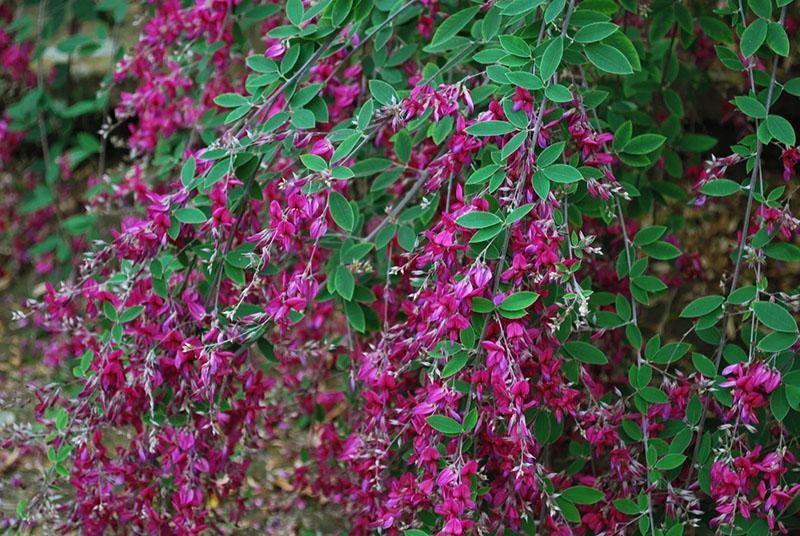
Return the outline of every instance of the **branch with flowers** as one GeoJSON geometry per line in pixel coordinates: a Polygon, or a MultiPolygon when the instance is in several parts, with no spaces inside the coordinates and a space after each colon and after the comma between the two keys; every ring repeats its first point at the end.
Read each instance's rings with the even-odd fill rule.
{"type": "Polygon", "coordinates": [[[33,335],[30,350],[43,356],[51,377],[31,377],[36,424],[15,430],[3,444],[46,459],[42,478],[16,506],[5,527],[104,533],[232,534],[245,529],[281,534],[334,531],[415,536],[477,534],[762,534],[797,531],[800,404],[797,267],[799,222],[791,210],[798,150],[792,109],[800,92],[800,78],[791,78],[797,7],[785,0],[737,0],[718,4],[589,0],[405,1],[317,0],[135,3],[117,0],[87,6],[1,12],[0,47],[10,102],[0,122],[0,166],[8,176],[25,167],[3,203],[7,273],[39,272],[43,284],[13,317],[17,327],[33,335]],[[118,50],[96,96],[77,100],[73,64],[102,50],[102,40],[132,26],[135,17],[137,38],[118,50]],[[709,221],[726,212],[735,223],[723,234],[709,233],[709,221]],[[726,118],[709,121],[706,100],[726,109],[726,118]],[[51,46],[68,58],[46,71],[51,46]]]}

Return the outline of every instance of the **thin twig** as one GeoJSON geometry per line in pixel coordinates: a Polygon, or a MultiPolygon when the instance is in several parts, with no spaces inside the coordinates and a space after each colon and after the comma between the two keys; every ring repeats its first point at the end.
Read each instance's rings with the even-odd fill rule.
{"type": "MultiPolygon", "coordinates": [[[[510,233],[507,232],[504,241],[493,275],[492,296],[496,295],[499,289],[500,280],[510,241],[510,233]]],[[[534,151],[543,123],[544,114],[547,103],[547,97],[543,95],[537,112],[533,121],[530,150],[534,151]]],[[[525,174],[521,174],[510,206],[512,210],[518,205],[526,183],[525,174]]],[[[575,0],[570,0],[563,21],[560,36],[562,39],[566,34],[575,5],[575,0]]],[[[476,359],[480,359],[481,349],[481,343],[485,338],[490,324],[488,316],[484,321],[480,336],[477,345],[476,359]]],[[[473,389],[473,384],[471,383],[467,394],[464,414],[467,415],[471,409],[473,389]]],[[[537,41],[537,47],[541,44],[545,31],[540,31],[539,37],[537,41]]],[[[458,451],[461,452],[463,441],[463,434],[459,439],[458,451]]],[[[556,72],[553,76],[554,82],[559,78],[556,72]]],[[[541,23],[544,27],[544,19],[541,23]]]]}
{"type": "Polygon", "coordinates": [[[397,18],[401,14],[418,0],[411,0],[398,9],[395,13],[390,15],[361,40],[352,48],[347,52],[344,58],[342,58],[326,79],[324,83],[326,85],[339,71],[353,54],[368,42],[371,41],[374,36],[397,18]]]}
{"type": "Polygon", "coordinates": [[[382,228],[396,217],[406,206],[424,183],[428,176],[427,172],[422,172],[413,185],[405,195],[393,208],[387,215],[364,239],[365,242],[371,242],[382,228]]]}
{"type": "MultiPolygon", "coordinates": [[[[757,138],[754,165],[751,173],[746,206],[742,227],[742,232],[739,244],[736,262],[730,288],[728,294],[728,298],[737,288],[738,280],[741,273],[743,255],[748,236],[751,215],[756,183],[760,173],[762,164],[761,160],[763,147],[761,140],[757,138]]],[[[698,425],[696,441],[686,481],[690,482],[699,454],[702,436],[707,418],[707,414],[709,402],[709,397],[705,398],[702,408],[701,419],[698,425]]],[[[715,370],[719,370],[724,348],[728,339],[726,326],[728,315],[726,314],[723,319],[723,328],[715,355],[715,370]]],[[[771,76],[767,92],[765,107],[768,115],[772,102],[772,97],[776,80],[777,64],[778,59],[776,55],[773,59],[771,76]]],[[[748,62],[748,71],[751,87],[754,91],[755,83],[752,62],[748,62]]],[[[783,6],[778,24],[783,24],[787,6],[783,6]]],[[[744,10],[740,0],[739,5],[739,11],[743,21],[745,20],[744,10]]],[[[758,131],[759,121],[755,120],[756,131],[758,131]]]]}
{"type": "Polygon", "coordinates": [[[247,202],[247,196],[249,196],[249,191],[254,181],[263,159],[263,154],[259,159],[255,170],[244,185],[241,201],[241,205],[236,207],[239,211],[236,221],[231,229],[224,247],[221,253],[220,261],[216,263],[214,275],[212,279],[213,282],[206,299],[205,305],[208,306],[212,293],[214,294],[215,310],[216,310],[218,302],[221,279],[223,270],[224,258],[230,250],[238,228],[242,221],[246,212],[247,202]]]}
{"type": "MultiPolygon", "coordinates": [[[[618,219],[619,218],[623,236],[627,267],[629,277],[631,268],[633,264],[633,259],[631,251],[632,243],[627,232],[625,218],[618,198],[616,203],[618,219]]],[[[646,471],[645,480],[646,488],[648,516],[650,524],[650,530],[651,534],[655,534],[655,525],[653,507],[652,493],[650,489],[649,476],[649,471],[646,471]]],[[[649,448],[649,417],[647,411],[642,413],[642,430],[645,461],[649,448]]],[[[632,324],[638,328],[638,307],[635,299],[631,299],[632,316],[631,319],[632,324]]],[[[641,354],[641,347],[636,347],[636,355],[637,367],[641,367],[646,364],[641,354]]]]}
{"type": "MultiPolygon", "coordinates": [[[[44,163],[46,180],[49,174],[51,155],[44,116],[40,107],[37,107],[37,122],[44,163]]],[[[39,6],[37,17],[37,49],[44,46],[42,43],[43,34],[44,18],[47,6],[47,0],[42,0],[39,6]]],[[[38,55],[36,72],[37,88],[40,93],[39,99],[44,95],[44,66],[43,62],[44,54],[44,50],[37,50],[38,55]]],[[[56,194],[56,213],[60,216],[58,197],[56,194]]],[[[58,182],[56,177],[56,187],[58,190],[58,182]]]]}
{"type": "MultiPolygon", "coordinates": [[[[629,275],[633,262],[633,244],[628,234],[623,210],[618,198],[616,204],[617,213],[623,237],[627,268],[629,275]]],[[[651,534],[655,533],[655,525],[653,507],[652,493],[649,488],[648,475],[645,479],[649,521],[651,534]]],[[[642,415],[642,422],[641,426],[643,438],[645,461],[649,447],[649,417],[645,411],[642,415]]],[[[638,305],[635,299],[631,299],[631,323],[638,328],[638,305]]],[[[642,356],[640,347],[635,348],[637,366],[641,367],[645,362],[642,356]]],[[[587,85],[585,75],[581,68],[581,82],[584,88],[587,85]]],[[[587,115],[582,99],[578,101],[584,115],[587,115]]],[[[594,116],[595,122],[599,124],[599,118],[595,110],[592,110],[594,116]]],[[[607,143],[603,142],[603,150],[608,151],[607,143]]]]}

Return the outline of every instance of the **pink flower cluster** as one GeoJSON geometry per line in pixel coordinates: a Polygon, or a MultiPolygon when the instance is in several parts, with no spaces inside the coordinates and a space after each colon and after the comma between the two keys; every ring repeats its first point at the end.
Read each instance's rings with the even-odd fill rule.
{"type": "Polygon", "coordinates": [[[726,462],[718,461],[713,464],[710,475],[711,483],[711,496],[716,502],[716,510],[719,515],[712,520],[715,525],[722,523],[731,523],[737,514],[748,520],[755,515],[766,518],[770,530],[786,533],[786,528],[782,521],[777,521],[777,517],[785,509],[800,490],[800,483],[789,486],[781,484],[781,478],[788,470],[787,464],[794,466],[797,462],[794,455],[787,451],[766,453],[762,456],[762,446],[756,446],[753,450],[726,462]]]}
{"type": "MultiPolygon", "coordinates": [[[[797,460],[784,444],[782,424],[765,430],[779,445],[752,446],[746,439],[786,376],[759,352],[708,379],[684,366],[641,357],[662,350],[660,338],[637,326],[646,286],[682,288],[702,282],[701,252],[684,251],[652,267],[637,252],[653,244],[631,241],[648,226],[624,218],[621,201],[640,194],[612,149],[615,134],[588,113],[580,90],[563,80],[573,97],[544,103],[524,88],[508,89],[507,102],[484,87],[492,81],[482,72],[453,83],[423,83],[423,65],[408,59],[393,74],[408,77],[396,101],[376,106],[366,128],[359,115],[370,94],[369,64],[353,57],[365,37],[354,23],[324,36],[337,45],[301,74],[298,87],[283,71],[275,88],[243,118],[245,126],[221,124],[224,112],[213,99],[224,92],[245,95],[245,56],[238,41],[238,12],[247,3],[223,0],[153,2],[137,43],[117,67],[115,81],[124,87],[114,109],[117,120],[127,120],[131,164],[111,180],[91,177],[90,186],[99,191],[87,204],[93,210],[125,208],[109,239],[94,250],[63,286],[44,285],[44,294],[25,319],[48,335],[47,363],[70,374],[70,392],[49,384],[37,392],[39,421],[50,427],[52,413],[65,408],[68,419],[47,439],[54,453],[68,452],[67,462],[53,462],[67,474],[69,500],[57,504],[62,531],[204,535],[246,522],[254,503],[271,513],[303,513],[311,507],[346,516],[349,534],[394,534],[434,526],[437,536],[524,532],[536,525],[537,534],[623,534],[653,511],[695,519],[702,487],[714,503],[713,525],[730,525],[737,517],[765,519],[772,530],[787,530],[779,518],[800,490],[788,481],[797,460]],[[697,413],[719,421],[735,445],[709,462],[701,479],[687,464],[664,468],[675,474],[657,487],[650,476],[668,456],[687,457],[705,439],[694,436],[697,413]],[[556,163],[586,175],[579,183],[537,182],[545,169],[542,152],[564,143],[556,163]],[[294,96],[308,87],[328,108],[314,117],[313,127],[298,120],[294,96]],[[522,117],[532,125],[512,133],[478,137],[473,127],[522,117]],[[166,180],[159,173],[159,143],[169,139],[173,156],[182,156],[166,180]],[[467,214],[489,213],[492,224],[483,227],[464,224],[467,214]],[[343,141],[357,138],[352,155],[330,162],[343,141]],[[466,184],[474,170],[495,166],[485,183],[466,184]],[[529,298],[522,313],[503,305],[521,296],[529,298]],[[405,134],[414,141],[405,158],[398,141],[405,134]],[[570,491],[589,489],[589,498],[567,501],[570,491]],[[201,141],[212,131],[218,141],[204,148],[201,141]],[[283,501],[269,493],[273,483],[283,491],[283,501]],[[478,239],[496,227],[497,239],[478,239]],[[360,173],[348,181],[335,172],[360,173]],[[432,133],[441,127],[448,134],[440,140],[432,133]]],[[[311,45],[301,39],[271,37],[268,32],[298,26],[307,29],[331,13],[293,24],[280,9],[255,29],[271,60],[290,58],[295,39],[302,40],[304,58],[311,45]]],[[[743,160],[737,153],[688,172],[700,207],[709,200],[698,193],[743,160]]],[[[760,207],[753,215],[786,243],[800,227],[788,208],[760,207]]],[[[21,59],[31,51],[15,44],[0,29],[0,56],[9,73],[24,80],[21,59]]],[[[410,30],[429,37],[439,23],[438,2],[419,2],[410,30]]],[[[39,178],[31,174],[0,208],[20,221],[14,207],[39,178]]],[[[27,215],[27,226],[42,226],[58,216],[58,204],[27,215]]],[[[683,243],[679,224],[659,234],[661,253],[683,243]]],[[[790,147],[782,153],[789,179],[800,158],[790,147]]],[[[639,211],[649,215],[655,188],[639,203],[639,211]]],[[[6,122],[0,120],[0,140],[16,141],[6,122]]],[[[632,27],[645,28],[645,18],[627,14],[632,27]]],[[[53,252],[39,260],[42,272],[54,263],[53,252]]],[[[14,238],[19,251],[31,248],[33,240],[14,238]]],[[[708,44],[700,40],[698,61],[704,64],[708,44]]],[[[71,175],[68,157],[60,160],[64,179],[71,175]]],[[[290,527],[259,526],[264,531],[289,533],[290,527]]],[[[77,249],[89,249],[77,236],[71,243],[77,249]]]]}

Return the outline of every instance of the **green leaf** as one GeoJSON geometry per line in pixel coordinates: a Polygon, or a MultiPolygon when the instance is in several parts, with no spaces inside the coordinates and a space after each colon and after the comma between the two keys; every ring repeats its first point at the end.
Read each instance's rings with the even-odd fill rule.
{"type": "Polygon", "coordinates": [[[478,408],[472,408],[464,417],[464,424],[462,427],[465,432],[471,432],[477,423],[478,425],[478,408]]]}
{"type": "Polygon", "coordinates": [[[351,301],[352,300],[355,288],[355,280],[351,271],[345,266],[341,265],[337,267],[335,275],[335,289],[338,294],[347,301],[351,301]]]}
{"type": "Polygon", "coordinates": [[[542,169],[543,174],[551,181],[558,183],[567,184],[577,182],[583,178],[579,170],[578,170],[572,166],[564,164],[553,164],[542,169]]]}
{"type": "Polygon", "coordinates": [[[94,360],[94,351],[90,349],[82,354],[78,368],[82,377],[88,371],[92,364],[94,360]]]}
{"type": "Polygon", "coordinates": [[[247,58],[246,63],[253,71],[261,73],[270,73],[277,72],[278,68],[277,64],[272,60],[262,55],[252,55],[247,58]]]}
{"type": "Polygon", "coordinates": [[[687,421],[690,425],[694,425],[698,424],[702,416],[703,411],[703,407],[697,394],[695,394],[690,397],[686,409],[686,415],[687,421]]]}
{"type": "Polygon", "coordinates": [[[408,529],[404,531],[404,536],[429,536],[431,535],[427,532],[419,529],[408,529]]]}
{"type": "Polygon", "coordinates": [[[800,411],[800,388],[795,385],[786,382],[785,390],[787,401],[790,407],[796,411],[800,411]]]}
{"type": "Polygon", "coordinates": [[[81,50],[83,47],[90,48],[86,45],[92,45],[94,42],[90,36],[85,34],[77,34],[65,38],[58,43],[57,50],[66,54],[71,54],[81,50]]]}
{"type": "Polygon", "coordinates": [[[634,516],[638,515],[643,510],[635,502],[629,499],[618,499],[614,501],[614,505],[617,510],[624,514],[634,516]]]}
{"type": "Polygon", "coordinates": [[[334,27],[340,27],[347,19],[352,9],[353,0],[334,0],[331,6],[331,20],[334,27]]]}
{"type": "Polygon", "coordinates": [[[767,114],[766,109],[762,103],[756,99],[748,96],[739,96],[734,98],[734,103],[739,110],[750,117],[761,119],[765,118],[767,114]]]}
{"type": "Polygon", "coordinates": [[[643,342],[641,332],[637,325],[632,324],[628,324],[625,329],[626,333],[626,337],[631,345],[635,348],[641,348],[642,342],[643,342]]]}
{"type": "Polygon", "coordinates": [[[782,143],[788,146],[794,146],[796,142],[796,137],[794,129],[790,122],[778,115],[770,114],[766,120],[766,127],[770,135],[782,143]]]}
{"type": "Polygon", "coordinates": [[[473,172],[467,179],[465,183],[467,185],[479,184],[484,182],[487,180],[496,172],[502,167],[494,164],[487,166],[483,167],[473,172]]]}
{"type": "Polygon", "coordinates": [[[785,57],[789,56],[790,46],[790,42],[786,32],[782,25],[776,22],[769,22],[766,40],[766,42],[770,49],[780,56],[785,57]]]}
{"type": "Polygon", "coordinates": [[[800,96],[800,77],[796,77],[788,81],[784,85],[784,90],[788,93],[795,96],[800,96]]]}
{"type": "Polygon", "coordinates": [[[543,87],[543,83],[541,79],[532,73],[524,71],[514,71],[506,73],[506,79],[513,84],[526,89],[533,90],[541,89],[543,87]]]}
{"type": "Polygon", "coordinates": [[[785,308],[777,303],[759,301],[751,303],[751,308],[755,314],[757,319],[764,325],[776,331],[782,332],[797,333],[798,329],[795,319],[792,316],[785,308]]]}
{"type": "Polygon", "coordinates": [[[748,5],[755,15],[761,18],[770,19],[772,11],[771,0],[748,0],[748,5]]]}
{"type": "Polygon", "coordinates": [[[501,159],[506,160],[515,152],[519,149],[524,142],[527,137],[528,133],[522,130],[512,137],[504,146],[501,153],[501,159]]]}
{"type": "Polygon", "coordinates": [[[668,454],[664,456],[664,457],[657,461],[654,467],[659,470],[670,470],[679,467],[686,461],[687,457],[682,454],[668,454]]]}
{"type": "Polygon", "coordinates": [[[669,402],[669,399],[665,393],[659,389],[654,387],[645,387],[639,391],[640,396],[646,401],[652,403],[665,403],[669,402]]]}
{"type": "Polygon", "coordinates": [[[532,178],[532,182],[534,190],[537,195],[540,199],[545,200],[548,198],[551,186],[550,182],[544,175],[544,174],[541,170],[534,173],[532,178]]]}
{"type": "Polygon", "coordinates": [[[544,14],[544,20],[547,25],[553,22],[563,10],[566,4],[566,0],[551,0],[548,4],[544,14]]]}
{"type": "Polygon", "coordinates": [[[57,431],[62,431],[66,428],[69,419],[69,415],[67,411],[63,408],[58,408],[54,419],[57,431]]]}
{"type": "Polygon", "coordinates": [[[480,313],[488,313],[494,311],[494,306],[491,301],[481,297],[473,297],[471,303],[473,312],[480,313]]]}
{"type": "Polygon", "coordinates": [[[413,250],[416,244],[416,240],[417,236],[413,229],[409,226],[405,225],[398,226],[397,235],[398,242],[401,247],[407,251],[413,250]]]}
{"type": "Polygon", "coordinates": [[[511,211],[506,217],[505,221],[505,225],[511,225],[525,217],[533,208],[533,204],[529,203],[516,208],[511,211]]]}
{"type": "Polygon", "coordinates": [[[575,485],[561,492],[560,497],[574,504],[580,504],[591,505],[603,500],[604,496],[602,492],[590,487],[582,485],[575,485]]]}
{"type": "Polygon", "coordinates": [[[614,139],[612,143],[613,148],[617,151],[623,151],[626,145],[631,140],[633,127],[632,122],[628,120],[618,127],[614,134],[614,139]]]}
{"type": "Polygon", "coordinates": [[[726,68],[733,70],[744,70],[744,66],[736,53],[730,49],[720,45],[715,46],[715,50],[720,61],[726,68]]]}
{"type": "Polygon", "coordinates": [[[175,218],[180,222],[188,224],[200,224],[206,222],[208,218],[206,216],[201,210],[191,207],[177,209],[174,214],[175,218]]]}
{"type": "Polygon", "coordinates": [[[369,80],[369,86],[370,92],[375,99],[380,103],[384,105],[391,105],[398,102],[399,98],[394,88],[390,85],[380,80],[369,80]]]}
{"type": "Polygon", "coordinates": [[[579,341],[574,341],[570,342],[564,343],[562,347],[568,355],[577,360],[585,363],[602,365],[608,363],[607,357],[597,348],[587,343],[579,341]]]}
{"type": "Polygon", "coordinates": [[[712,148],[717,144],[718,140],[713,137],[701,134],[693,134],[685,134],[677,145],[676,150],[682,150],[687,152],[698,153],[710,150],[712,148]]]}
{"type": "Polygon", "coordinates": [[[28,502],[28,498],[24,498],[19,500],[16,506],[15,512],[18,519],[25,519],[28,502]]]}
{"type": "Polygon", "coordinates": [[[546,445],[551,435],[552,430],[551,423],[552,417],[549,412],[541,411],[534,421],[534,436],[542,445],[546,445]]]}
{"type": "Polygon", "coordinates": [[[704,33],[715,40],[724,43],[733,43],[733,35],[730,26],[728,25],[718,18],[709,16],[698,17],[698,21],[704,33]]]}
{"type": "Polygon", "coordinates": [[[752,56],[761,46],[764,42],[766,38],[768,30],[768,23],[763,19],[757,19],[747,26],[741,35],[740,44],[740,49],[743,56],[748,57],[752,56]]]}
{"type": "Polygon", "coordinates": [[[643,276],[634,277],[632,281],[635,285],[649,292],[659,292],[667,288],[665,284],[659,278],[652,276],[645,275],[643,276]]]}
{"type": "Polygon", "coordinates": [[[352,208],[349,203],[343,195],[335,191],[331,191],[329,195],[329,209],[334,222],[340,227],[348,232],[352,232],[355,220],[352,208]]]}
{"type": "Polygon", "coordinates": [[[671,260],[680,256],[680,250],[672,244],[664,241],[658,241],[641,247],[642,251],[649,257],[659,260],[671,260]]]}
{"type": "Polygon", "coordinates": [[[505,121],[485,121],[483,122],[476,123],[465,129],[468,134],[479,137],[488,136],[504,135],[517,129],[510,123],[505,121]]]}
{"type": "Polygon", "coordinates": [[[526,58],[530,56],[531,52],[530,48],[523,38],[512,35],[500,35],[499,40],[502,48],[511,54],[519,57],[526,58]]]}
{"type": "Polygon", "coordinates": [[[694,300],[685,307],[680,314],[680,317],[685,318],[698,318],[706,315],[714,311],[720,307],[724,301],[724,297],[717,295],[709,295],[694,300]]]}
{"type": "Polygon", "coordinates": [[[632,309],[630,304],[627,299],[620,295],[615,296],[615,308],[618,316],[626,321],[630,320],[632,317],[632,309]]]}
{"type": "Polygon", "coordinates": [[[786,262],[800,262],[800,247],[790,243],[784,242],[774,242],[764,246],[764,253],[767,257],[786,262]]]}
{"type": "Polygon", "coordinates": [[[196,161],[193,155],[186,161],[182,167],[180,176],[182,184],[187,187],[191,184],[194,178],[196,171],[196,161]]]}
{"type": "Polygon", "coordinates": [[[356,114],[355,121],[356,125],[359,130],[363,130],[368,127],[374,115],[375,101],[374,99],[368,99],[356,114]]]}
{"type": "Polygon", "coordinates": [[[703,184],[700,189],[700,192],[709,196],[720,197],[731,195],[740,191],[742,187],[737,183],[728,179],[714,179],[716,180],[711,180],[703,184]]]}
{"type": "Polygon", "coordinates": [[[513,294],[505,298],[499,307],[508,311],[515,311],[524,310],[535,302],[539,296],[537,293],[526,291],[522,291],[513,294]]]}
{"type": "Polygon", "coordinates": [[[225,125],[234,122],[243,117],[250,111],[251,107],[249,104],[247,104],[234,109],[228,113],[224,121],[225,125]]]}
{"type": "Polygon", "coordinates": [[[344,306],[345,314],[349,324],[356,332],[363,333],[366,329],[366,319],[362,307],[355,301],[345,301],[344,306]]]}
{"type": "Polygon", "coordinates": [[[402,163],[406,164],[410,161],[412,148],[411,138],[407,130],[401,130],[393,137],[395,154],[402,163]]]}
{"type": "Polygon", "coordinates": [[[378,173],[386,169],[392,165],[392,161],[384,158],[365,158],[367,159],[362,159],[353,165],[351,169],[355,176],[370,176],[378,173]]]}
{"type": "Polygon", "coordinates": [[[313,129],[316,122],[316,117],[312,111],[304,109],[297,109],[292,112],[291,123],[295,128],[304,130],[313,129]]]}
{"type": "Polygon", "coordinates": [[[456,435],[462,433],[463,429],[460,423],[449,417],[441,415],[432,415],[426,418],[426,422],[435,430],[448,435],[456,435]]]}
{"type": "Polygon", "coordinates": [[[453,37],[473,19],[480,9],[480,6],[473,6],[457,12],[447,17],[439,26],[436,30],[431,41],[431,45],[437,45],[445,42],[453,37]]]}
{"type": "Polygon", "coordinates": [[[502,222],[502,220],[496,215],[492,213],[479,211],[473,211],[458,218],[456,221],[460,226],[470,229],[480,229],[487,228],[502,222]]]}
{"type": "Polygon", "coordinates": [[[540,70],[542,79],[546,81],[550,79],[557,69],[561,61],[563,54],[563,40],[561,37],[557,37],[549,44],[545,50],[541,60],[540,70]]]}
{"type": "Polygon", "coordinates": [[[656,225],[643,228],[635,234],[633,241],[635,245],[640,246],[650,244],[661,238],[667,229],[665,226],[656,225]]]}
{"type": "Polygon", "coordinates": [[[467,363],[470,355],[465,352],[459,352],[450,360],[446,363],[443,369],[442,375],[443,379],[449,377],[455,374],[464,368],[467,363]]]}
{"type": "Polygon", "coordinates": [[[119,317],[119,322],[124,323],[130,322],[136,318],[141,314],[144,309],[144,307],[140,305],[126,309],[119,317]]]}
{"type": "Polygon", "coordinates": [[[321,171],[327,168],[327,163],[324,159],[317,155],[311,154],[305,154],[300,156],[301,161],[307,169],[314,171],[321,171]]]}
{"type": "Polygon", "coordinates": [[[491,41],[497,34],[500,28],[502,20],[502,15],[501,10],[496,6],[492,6],[486,13],[481,25],[481,33],[484,41],[491,41]]]}
{"type": "Polygon", "coordinates": [[[690,348],[689,343],[674,342],[676,343],[671,343],[664,346],[657,351],[650,361],[657,364],[669,364],[679,360],[687,353],[690,348]]]}
{"type": "Polygon", "coordinates": [[[617,50],[623,55],[631,66],[634,72],[641,71],[642,68],[640,59],[636,47],[626,33],[620,32],[615,32],[605,39],[603,43],[608,45],[617,50]]]}
{"type": "Polygon", "coordinates": [[[692,353],[692,362],[695,369],[707,378],[714,379],[717,374],[717,368],[711,360],[705,356],[699,353],[692,353]]]}
{"type": "Polygon", "coordinates": [[[795,344],[798,338],[798,333],[781,332],[777,331],[767,335],[760,340],[757,346],[759,350],[766,352],[780,352],[786,350],[795,344]]]}
{"type": "Polygon", "coordinates": [[[584,26],[577,31],[574,37],[574,42],[585,44],[600,41],[617,31],[618,27],[617,25],[609,22],[595,22],[584,26]]]}
{"type": "Polygon", "coordinates": [[[555,502],[564,518],[565,518],[567,522],[576,524],[581,522],[581,514],[574,504],[566,500],[562,497],[559,496],[555,498],[555,502]]]}
{"type": "Polygon", "coordinates": [[[521,15],[533,10],[545,2],[542,0],[513,0],[510,2],[504,2],[503,14],[507,16],[512,16],[521,15]]]}
{"type": "Polygon", "coordinates": [[[785,386],[781,385],[770,395],[770,408],[777,421],[783,421],[790,409],[786,396],[786,390],[785,386]]]}
{"type": "Polygon", "coordinates": [[[288,18],[290,22],[296,26],[298,26],[303,22],[304,8],[301,0],[287,0],[286,7],[287,18],[288,18]]]}
{"type": "Polygon", "coordinates": [[[117,312],[113,304],[109,301],[104,301],[102,307],[104,315],[109,319],[113,321],[117,321],[118,317],[117,312]]]}
{"type": "Polygon", "coordinates": [[[738,289],[731,293],[728,297],[727,301],[732,304],[739,305],[743,304],[747,302],[755,299],[757,295],[757,291],[756,287],[752,286],[747,286],[738,289]]]}
{"type": "Polygon", "coordinates": [[[553,84],[545,89],[545,96],[550,100],[557,103],[563,103],[572,101],[573,96],[570,90],[566,86],[559,84],[553,84]]]}
{"type": "Polygon", "coordinates": [[[635,137],[628,142],[625,147],[624,152],[629,154],[640,155],[648,154],[655,151],[661,147],[666,140],[666,137],[658,134],[647,133],[635,137]]]}
{"type": "Polygon", "coordinates": [[[625,433],[632,439],[636,441],[640,441],[643,437],[642,431],[638,424],[626,419],[622,419],[622,426],[625,433]]]}
{"type": "Polygon", "coordinates": [[[593,65],[602,71],[612,74],[622,75],[633,74],[633,69],[631,64],[622,52],[612,46],[600,43],[596,43],[585,46],[585,52],[588,59],[593,65]]]}
{"type": "Polygon", "coordinates": [[[540,168],[548,166],[556,161],[561,156],[567,143],[562,141],[551,145],[546,148],[537,156],[536,163],[540,168]]]}
{"type": "Polygon", "coordinates": [[[239,94],[235,93],[223,93],[214,98],[214,102],[219,106],[229,108],[233,108],[250,104],[248,100],[243,96],[239,94]]]}

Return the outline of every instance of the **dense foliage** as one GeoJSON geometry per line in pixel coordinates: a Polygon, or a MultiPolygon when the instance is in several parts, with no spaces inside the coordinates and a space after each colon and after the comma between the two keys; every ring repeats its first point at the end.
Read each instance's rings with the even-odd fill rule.
{"type": "MultiPolygon", "coordinates": [[[[712,2],[605,0],[287,0],[38,1],[0,6],[1,277],[34,282],[14,321],[32,340],[24,348],[41,365],[21,378],[37,397],[34,423],[5,427],[4,451],[47,457],[46,469],[3,514],[4,525],[86,533],[191,534],[241,531],[406,534],[761,534],[798,530],[800,375],[797,311],[800,220],[792,212],[800,155],[795,134],[800,80],[792,76],[799,19],[790,0],[723,0],[712,2]]],[[[7,497],[24,483],[9,478],[0,489],[7,497]]]]}

